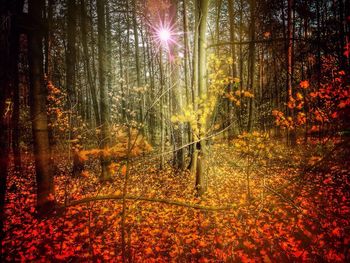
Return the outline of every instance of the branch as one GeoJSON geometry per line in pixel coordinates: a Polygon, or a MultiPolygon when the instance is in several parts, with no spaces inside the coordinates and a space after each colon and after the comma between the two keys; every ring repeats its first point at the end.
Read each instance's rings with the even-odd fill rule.
{"type": "MultiPolygon", "coordinates": [[[[239,42],[235,41],[235,42],[230,41],[224,42],[215,43],[207,46],[207,48],[218,47],[216,46],[233,45],[247,45],[251,43],[256,43],[254,44],[262,43],[266,43],[281,42],[288,41],[288,38],[277,38],[273,39],[269,38],[271,39],[260,39],[252,41],[243,41],[239,42]]],[[[308,39],[304,39],[298,38],[300,39],[293,38],[294,41],[301,41],[305,42],[312,41],[308,39]]]]}
{"type": "MultiPolygon", "coordinates": [[[[234,206],[219,207],[207,206],[203,206],[195,204],[191,204],[183,202],[164,199],[141,197],[127,195],[126,194],[125,199],[129,200],[142,201],[150,202],[161,203],[178,206],[185,207],[202,210],[215,211],[220,211],[233,209],[236,207],[234,206]]],[[[85,198],[68,203],[65,207],[70,207],[78,205],[97,201],[110,200],[121,200],[123,199],[123,195],[103,195],[105,196],[101,196],[89,197],[85,198]]]]}

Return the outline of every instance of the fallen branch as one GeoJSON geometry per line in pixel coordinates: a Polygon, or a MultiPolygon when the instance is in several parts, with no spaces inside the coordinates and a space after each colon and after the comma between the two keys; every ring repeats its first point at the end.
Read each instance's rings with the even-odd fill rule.
{"type": "Polygon", "coordinates": [[[289,198],[285,196],[279,192],[275,190],[274,189],[267,186],[264,186],[265,189],[269,191],[275,195],[279,196],[280,198],[292,206],[297,210],[300,212],[302,212],[302,209],[294,203],[294,201],[289,198]]]}
{"type": "MultiPolygon", "coordinates": [[[[125,198],[126,200],[143,201],[150,202],[161,203],[178,206],[191,208],[195,209],[213,211],[217,211],[228,210],[236,208],[236,206],[217,207],[207,206],[203,206],[195,204],[191,204],[183,202],[171,200],[154,198],[142,197],[126,195],[125,198]]],[[[110,200],[123,200],[123,195],[103,195],[105,196],[101,196],[89,197],[74,201],[68,203],[65,207],[70,207],[78,205],[97,201],[110,200]]]]}

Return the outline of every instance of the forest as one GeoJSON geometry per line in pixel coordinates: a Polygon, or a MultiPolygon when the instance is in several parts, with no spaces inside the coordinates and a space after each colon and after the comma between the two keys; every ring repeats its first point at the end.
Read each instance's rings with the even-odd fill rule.
{"type": "Polygon", "coordinates": [[[325,262],[350,262],[350,0],[13,0],[0,0],[0,262],[325,262]]]}

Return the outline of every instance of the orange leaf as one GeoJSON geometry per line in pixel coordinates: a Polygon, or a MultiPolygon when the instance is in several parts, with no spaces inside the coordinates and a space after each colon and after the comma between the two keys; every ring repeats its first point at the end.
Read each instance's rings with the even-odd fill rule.
{"type": "Polygon", "coordinates": [[[300,82],[300,87],[304,89],[307,89],[309,86],[309,81],[307,80],[303,81],[300,82]]]}
{"type": "Polygon", "coordinates": [[[202,247],[206,247],[207,245],[205,242],[201,241],[199,241],[198,246],[202,247]]]}
{"type": "Polygon", "coordinates": [[[208,258],[203,257],[202,256],[199,260],[200,263],[205,263],[210,261],[207,259],[208,258]]]}
{"type": "Polygon", "coordinates": [[[126,165],[123,165],[121,168],[121,172],[122,176],[125,176],[127,172],[127,168],[126,165]]]}
{"type": "Polygon", "coordinates": [[[153,250],[149,247],[145,249],[145,253],[148,255],[152,255],[153,254],[153,250]]]}
{"type": "Polygon", "coordinates": [[[192,239],[190,238],[186,239],[185,242],[186,244],[190,244],[192,241],[192,239]]]}
{"type": "Polygon", "coordinates": [[[83,171],[81,174],[82,177],[88,178],[89,176],[89,172],[87,171],[83,171]]]}
{"type": "Polygon", "coordinates": [[[339,103],[338,107],[341,108],[341,109],[346,107],[346,103],[343,101],[339,103]]]}

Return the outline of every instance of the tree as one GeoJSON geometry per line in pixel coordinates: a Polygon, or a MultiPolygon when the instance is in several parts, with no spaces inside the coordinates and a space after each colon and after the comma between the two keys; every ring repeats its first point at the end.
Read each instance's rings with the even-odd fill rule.
{"type": "MultiPolygon", "coordinates": [[[[251,92],[254,93],[254,89],[255,69],[255,25],[256,18],[255,20],[256,14],[256,0],[250,0],[250,15],[249,36],[250,41],[249,44],[249,59],[248,64],[249,66],[248,71],[249,77],[248,82],[248,86],[251,92]]],[[[248,117],[248,124],[247,129],[250,133],[251,132],[253,128],[254,114],[254,102],[253,98],[250,98],[249,102],[248,117]]]]}
{"type": "Polygon", "coordinates": [[[76,89],[76,46],[77,24],[77,9],[76,0],[68,0],[67,3],[67,42],[66,65],[66,82],[67,90],[69,98],[69,106],[71,111],[75,107],[77,102],[76,89]]]}
{"type": "MultiPolygon", "coordinates": [[[[97,0],[97,8],[98,30],[98,71],[100,91],[100,118],[101,122],[100,129],[100,148],[104,150],[108,149],[109,141],[109,125],[108,123],[110,119],[108,105],[108,96],[106,78],[107,74],[106,65],[107,58],[106,47],[106,35],[105,18],[106,20],[105,11],[105,0],[97,0]]],[[[111,179],[110,171],[108,167],[110,162],[106,156],[103,153],[101,156],[101,166],[102,170],[100,178],[101,181],[107,181],[111,179]]]]}
{"type": "MultiPolygon", "coordinates": [[[[169,47],[169,53],[170,71],[171,77],[170,75],[170,80],[172,99],[172,106],[173,114],[179,114],[182,110],[183,105],[179,77],[179,65],[176,47],[174,43],[168,43],[169,47]]],[[[173,161],[174,165],[178,168],[183,169],[185,168],[185,158],[184,149],[182,147],[184,140],[183,124],[179,123],[178,127],[172,132],[174,133],[173,138],[175,151],[173,161]],[[177,150],[175,148],[181,148],[177,150]]],[[[171,20],[171,28],[177,28],[174,24],[178,6],[176,1],[172,1],[169,10],[169,20],[171,20]]]]}
{"type": "Polygon", "coordinates": [[[9,51],[10,48],[8,44],[10,39],[11,31],[10,24],[5,22],[9,21],[10,14],[8,9],[8,3],[5,5],[0,5],[0,21],[1,27],[0,29],[2,33],[0,39],[0,54],[2,61],[0,64],[0,123],[0,244],[4,235],[3,231],[4,215],[5,217],[4,211],[6,190],[8,169],[9,155],[9,138],[10,112],[9,110],[11,101],[9,91],[10,87],[10,82],[8,68],[8,63],[10,62],[9,51]]]}
{"type": "Polygon", "coordinates": [[[29,16],[33,29],[28,34],[28,51],[29,65],[30,87],[30,102],[32,129],[34,141],[35,169],[36,171],[37,195],[37,209],[40,214],[45,214],[53,208],[54,198],[54,194],[53,175],[51,165],[50,149],[48,131],[48,123],[46,101],[46,89],[44,80],[43,65],[43,45],[42,45],[44,33],[43,26],[43,12],[45,4],[45,0],[31,0],[28,2],[29,16]]]}
{"type": "MultiPolygon", "coordinates": [[[[293,0],[288,0],[287,13],[287,34],[288,38],[287,49],[287,65],[286,63],[287,69],[287,95],[288,93],[287,103],[294,101],[293,94],[293,88],[292,84],[293,76],[293,34],[294,36],[293,27],[293,0]]],[[[289,135],[290,145],[295,148],[296,142],[296,133],[295,128],[291,128],[290,131],[289,135]]],[[[291,117],[292,116],[294,116],[294,110],[291,106],[289,109],[291,117]]]]}
{"type": "MultiPolygon", "coordinates": [[[[209,0],[197,0],[195,8],[195,39],[197,35],[197,38],[194,42],[195,45],[194,50],[193,66],[194,70],[194,76],[193,76],[195,80],[193,86],[196,90],[199,98],[206,94],[207,90],[207,78],[206,74],[207,69],[206,60],[206,42],[207,20],[209,0]]],[[[202,195],[206,190],[205,174],[206,172],[206,158],[207,152],[206,145],[205,134],[201,133],[198,138],[199,142],[196,143],[196,149],[192,155],[192,159],[191,161],[192,165],[191,169],[195,176],[196,180],[195,184],[197,191],[198,195],[202,195]]],[[[205,127],[199,127],[199,130],[205,130],[205,127]]]]}

